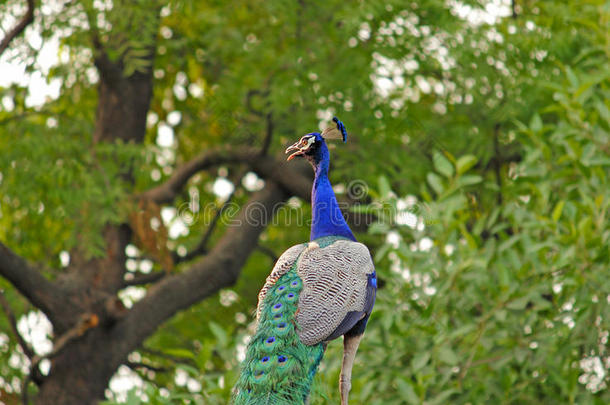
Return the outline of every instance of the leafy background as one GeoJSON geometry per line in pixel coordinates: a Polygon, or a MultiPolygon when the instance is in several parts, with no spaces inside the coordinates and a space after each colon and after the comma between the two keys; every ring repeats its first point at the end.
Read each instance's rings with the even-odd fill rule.
{"type": "MultiPolygon", "coordinates": [[[[175,166],[205,149],[221,144],[259,146],[273,122],[271,151],[278,154],[290,142],[338,114],[351,133],[348,143],[334,148],[331,178],[339,194],[350,194],[350,182],[357,179],[367,192],[350,210],[376,214],[377,221],[357,236],[371,248],[381,283],[374,312],[354,366],[353,403],[385,404],[550,403],[609,404],[610,226],[610,3],[601,0],[567,1],[371,1],[367,2],[313,1],[182,1],[51,2],[41,8],[38,20],[2,60],[25,67],[26,78],[37,74],[60,87],[57,95],[33,106],[26,83],[5,84],[0,90],[0,238],[29,260],[50,268],[62,268],[61,254],[77,246],[93,257],[105,249],[99,233],[104,224],[124,221],[129,211],[129,185],[111,181],[127,167],[136,167],[136,188],[141,191],[168,178],[175,166]],[[154,90],[145,145],[108,144],[92,152],[97,80],[86,21],[94,21],[118,56],[129,49],[125,72],[149,68],[139,51],[152,45],[141,32],[155,32],[154,90]],[[58,59],[50,68],[39,64],[45,43],[57,43],[58,59]]],[[[294,216],[310,217],[308,202],[294,198],[289,205],[287,218],[270,225],[260,239],[264,249],[252,254],[235,286],[177,315],[129,357],[130,361],[147,364],[149,368],[120,368],[107,391],[107,404],[225,403],[237,377],[239,354],[253,329],[252,318],[257,292],[272,266],[274,256],[308,237],[307,223],[295,223],[294,216]]],[[[202,172],[188,185],[206,207],[220,207],[231,188],[236,204],[243,202],[256,181],[239,183],[240,167],[222,167],[218,171],[202,172]]],[[[7,402],[18,393],[28,365],[10,333],[7,318],[0,318],[0,386],[7,402]]],[[[331,343],[317,377],[313,404],[337,403],[341,343],[331,343]]],[[[50,330],[33,309],[4,280],[0,282],[28,340],[43,333],[35,349],[44,351],[50,330]]],[[[164,207],[169,249],[192,248],[206,230],[197,222],[184,224],[176,208],[164,207]]],[[[137,274],[157,267],[132,246],[127,266],[137,274]]],[[[142,288],[131,287],[121,295],[126,304],[145,294],[142,288]]],[[[19,0],[0,4],[3,17],[19,8],[19,0]]],[[[183,207],[194,194],[185,192],[175,206],[183,207]]],[[[230,211],[221,218],[221,229],[230,221],[230,211]]]]}

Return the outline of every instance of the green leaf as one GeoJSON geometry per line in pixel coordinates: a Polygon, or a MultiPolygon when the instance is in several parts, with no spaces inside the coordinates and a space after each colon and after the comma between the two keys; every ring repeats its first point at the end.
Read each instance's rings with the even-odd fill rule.
{"type": "Polygon", "coordinates": [[[193,359],[195,357],[194,355],[191,351],[181,348],[169,348],[164,350],[165,353],[171,356],[178,357],[193,359]]]}
{"type": "Polygon", "coordinates": [[[389,231],[390,227],[389,224],[381,222],[376,222],[372,224],[371,224],[368,229],[368,233],[373,235],[378,234],[385,234],[389,231]]]}
{"type": "Polygon", "coordinates": [[[472,155],[465,155],[463,156],[462,156],[457,160],[456,165],[457,173],[460,175],[466,172],[476,164],[478,160],[476,156],[472,155]]]}
{"type": "Polygon", "coordinates": [[[404,399],[408,403],[414,405],[420,405],[421,403],[413,388],[410,383],[399,377],[396,381],[397,387],[401,396],[401,399],[404,399]]]}
{"type": "Polygon", "coordinates": [[[557,222],[561,216],[565,202],[566,201],[562,200],[557,203],[552,212],[552,218],[555,223],[557,223],[557,222]]]}
{"type": "Polygon", "coordinates": [[[416,354],[413,358],[411,363],[411,367],[414,373],[418,371],[424,367],[428,362],[430,358],[430,352],[426,351],[424,352],[420,352],[416,354]]]}
{"type": "Polygon", "coordinates": [[[458,187],[464,187],[472,185],[481,183],[483,179],[481,176],[477,175],[465,175],[458,178],[456,183],[458,187]]]}
{"type": "Polygon", "coordinates": [[[447,364],[452,365],[456,365],[459,361],[458,357],[457,356],[453,350],[447,345],[443,345],[438,349],[438,353],[439,359],[447,364]]]}
{"type": "Polygon", "coordinates": [[[442,184],[442,180],[439,176],[434,173],[431,172],[427,174],[427,180],[429,184],[436,193],[438,195],[442,194],[444,188],[442,184]]]}
{"type": "Polygon", "coordinates": [[[452,177],[454,173],[454,168],[450,161],[440,152],[436,151],[433,156],[433,162],[435,170],[439,173],[448,178],[452,177]]]}
{"type": "Polygon", "coordinates": [[[457,389],[452,388],[442,392],[433,398],[427,401],[426,400],[426,404],[433,405],[443,405],[449,403],[448,401],[447,401],[450,396],[459,391],[455,390],[457,389]]]}
{"type": "Polygon", "coordinates": [[[543,127],[543,124],[540,116],[536,113],[531,118],[529,126],[531,130],[535,133],[537,133],[541,131],[543,127]]]}
{"type": "Polygon", "coordinates": [[[516,299],[510,301],[506,306],[508,309],[517,310],[521,310],[525,309],[525,308],[530,301],[529,297],[525,296],[526,297],[520,297],[516,299]]]}
{"type": "Polygon", "coordinates": [[[579,85],[579,81],[576,75],[572,69],[568,66],[566,66],[566,74],[571,86],[576,87],[579,85]]]}
{"type": "Polygon", "coordinates": [[[391,194],[391,189],[390,184],[386,176],[379,176],[378,181],[379,192],[381,197],[386,198],[391,194]]]}
{"type": "Polygon", "coordinates": [[[221,326],[216,323],[212,321],[211,320],[208,324],[209,326],[211,331],[214,335],[220,342],[225,342],[229,340],[225,331],[221,326]]]}
{"type": "Polygon", "coordinates": [[[131,390],[127,392],[126,405],[138,405],[142,404],[142,401],[137,394],[135,390],[131,390]]]}

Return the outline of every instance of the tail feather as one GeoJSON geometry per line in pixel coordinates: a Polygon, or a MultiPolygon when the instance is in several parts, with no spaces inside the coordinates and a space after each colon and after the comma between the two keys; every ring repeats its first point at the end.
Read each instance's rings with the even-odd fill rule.
{"type": "Polygon", "coordinates": [[[293,265],[292,269],[280,278],[266,295],[262,306],[257,329],[248,346],[240,377],[235,388],[233,403],[237,405],[262,405],[266,404],[281,405],[305,404],[309,394],[315,373],[324,353],[324,347],[322,343],[310,346],[304,345],[300,340],[296,331],[295,314],[297,310],[299,293],[304,285],[298,276],[293,265]]]}

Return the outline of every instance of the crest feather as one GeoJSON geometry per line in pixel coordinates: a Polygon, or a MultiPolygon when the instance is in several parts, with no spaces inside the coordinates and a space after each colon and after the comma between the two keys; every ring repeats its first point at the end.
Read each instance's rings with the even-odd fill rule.
{"type": "Polygon", "coordinates": [[[342,139],[346,143],[347,133],[346,129],[344,125],[337,117],[332,117],[335,125],[325,128],[321,135],[325,139],[342,139]]]}

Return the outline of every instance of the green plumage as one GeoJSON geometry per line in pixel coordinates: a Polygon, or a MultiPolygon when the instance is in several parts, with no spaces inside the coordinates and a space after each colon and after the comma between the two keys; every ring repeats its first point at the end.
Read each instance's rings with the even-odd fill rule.
{"type": "Polygon", "coordinates": [[[261,405],[265,404],[282,405],[304,404],[309,393],[314,375],[324,353],[323,343],[310,346],[303,345],[296,332],[295,314],[298,306],[298,298],[303,286],[302,281],[296,273],[296,259],[290,270],[282,276],[268,292],[263,301],[257,329],[248,346],[246,356],[233,400],[234,405],[261,405]]]}

